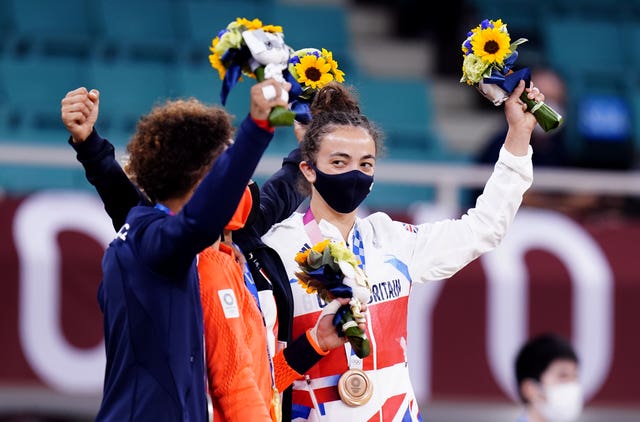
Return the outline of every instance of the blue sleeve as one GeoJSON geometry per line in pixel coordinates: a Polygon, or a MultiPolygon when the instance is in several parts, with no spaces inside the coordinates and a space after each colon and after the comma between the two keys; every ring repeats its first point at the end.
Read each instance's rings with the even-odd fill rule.
{"type": "Polygon", "coordinates": [[[127,215],[131,208],[139,204],[149,204],[146,198],[128,178],[115,158],[114,148],[112,144],[98,134],[95,128],[85,142],[75,143],[69,138],[69,143],[77,153],[76,158],[83,166],[87,180],[94,186],[104,205],[106,211],[112,221],[113,225],[116,231],[124,224],[127,215]]]}
{"type": "Polygon", "coordinates": [[[182,264],[189,265],[196,254],[216,241],[234,213],[242,195],[273,135],[257,126],[249,116],[240,125],[235,142],[218,157],[210,170],[198,186],[192,196],[177,215],[155,220],[145,229],[146,233],[138,250],[142,252],[143,258],[162,268],[176,264],[181,266],[179,261],[183,259],[182,264]],[[167,257],[172,257],[170,263],[167,257]]]}
{"type": "Polygon", "coordinates": [[[260,212],[252,225],[254,231],[256,235],[261,236],[265,234],[273,225],[289,217],[300,205],[306,197],[299,190],[297,186],[300,175],[299,164],[301,160],[301,154],[299,148],[295,148],[283,161],[282,167],[267,180],[261,188],[260,193],[260,212]]]}

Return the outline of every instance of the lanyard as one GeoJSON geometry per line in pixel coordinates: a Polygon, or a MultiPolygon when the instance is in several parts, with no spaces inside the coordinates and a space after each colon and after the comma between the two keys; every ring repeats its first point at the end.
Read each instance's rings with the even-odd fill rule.
{"type": "MultiPolygon", "coordinates": [[[[304,227],[311,241],[315,244],[323,240],[324,238],[310,208],[309,207],[303,216],[304,227]]],[[[359,267],[364,270],[365,268],[365,264],[364,247],[361,235],[356,224],[355,224],[353,232],[351,244],[353,253],[359,258],[360,262],[359,267]]]]}
{"type": "MultiPolygon", "coordinates": [[[[254,298],[258,307],[262,313],[258,291],[254,280],[249,267],[248,262],[245,258],[245,262],[243,266],[243,275],[245,284],[247,288],[254,298]]],[[[235,243],[234,246],[240,250],[240,249],[235,243]]]]}
{"type": "Polygon", "coordinates": [[[160,210],[164,212],[169,215],[174,215],[174,213],[166,206],[160,203],[156,203],[154,207],[155,208],[160,210]]]}
{"type": "MultiPolygon", "coordinates": [[[[266,322],[260,303],[259,294],[248,264],[248,262],[245,258],[243,268],[243,277],[247,288],[254,298],[261,315],[267,341],[266,350],[269,362],[272,388],[274,394],[271,405],[272,407],[271,411],[276,411],[276,415],[278,415],[278,407],[280,406],[279,399],[279,393],[276,386],[275,375],[275,371],[273,362],[273,358],[270,351],[269,342],[269,337],[267,333],[268,328],[266,322]]],[[[234,246],[242,253],[242,250],[234,242],[234,246]]],[[[275,421],[280,421],[282,416],[277,416],[275,421]]]]}

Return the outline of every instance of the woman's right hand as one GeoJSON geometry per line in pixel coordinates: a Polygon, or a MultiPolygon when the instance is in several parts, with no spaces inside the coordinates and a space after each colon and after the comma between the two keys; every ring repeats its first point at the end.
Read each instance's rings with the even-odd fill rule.
{"type": "Polygon", "coordinates": [[[280,83],[273,79],[268,79],[262,82],[254,84],[251,88],[251,97],[250,114],[253,119],[259,121],[267,121],[272,108],[279,105],[288,108],[288,95],[283,95],[283,91],[287,92],[291,89],[291,84],[287,82],[280,83]]]}
{"type": "MultiPolygon", "coordinates": [[[[349,305],[350,299],[346,298],[336,298],[327,304],[319,316],[315,326],[311,329],[311,334],[319,347],[326,352],[336,348],[345,344],[348,340],[346,336],[339,336],[337,329],[333,322],[334,314],[344,305],[349,305]]],[[[362,322],[357,325],[361,330],[366,331],[366,322],[362,322]]],[[[366,309],[366,305],[361,305],[361,313],[365,315],[366,309]]]]}
{"type": "Polygon", "coordinates": [[[99,107],[99,91],[95,89],[88,91],[84,86],[71,91],[69,91],[61,101],[61,117],[65,126],[70,133],[74,143],[83,142],[91,133],[98,117],[99,107]]]}

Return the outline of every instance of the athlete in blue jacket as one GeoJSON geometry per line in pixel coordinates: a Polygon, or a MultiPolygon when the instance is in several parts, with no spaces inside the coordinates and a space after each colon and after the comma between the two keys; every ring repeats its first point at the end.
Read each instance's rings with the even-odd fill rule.
{"type": "MultiPolygon", "coordinates": [[[[275,301],[278,324],[278,341],[280,345],[286,345],[285,356],[289,366],[303,374],[321,358],[308,343],[305,336],[294,339],[291,333],[293,313],[293,299],[286,271],[278,254],[262,242],[261,237],[272,225],[290,216],[306,198],[306,194],[298,188],[299,178],[300,149],[296,148],[282,161],[282,168],[272,175],[257,193],[256,185],[250,185],[255,207],[244,227],[233,232],[233,241],[243,251],[258,292],[271,291],[275,301]],[[255,209],[256,202],[260,204],[259,211],[255,209]]],[[[87,179],[95,188],[102,199],[116,231],[122,226],[130,209],[140,202],[153,205],[143,193],[136,189],[115,159],[113,145],[93,131],[86,141],[80,142],[68,141],[77,153],[77,159],[83,166],[87,179]]],[[[319,91],[311,108],[314,114],[329,110],[359,110],[357,100],[348,89],[337,83],[331,83],[319,91]]],[[[291,420],[291,387],[282,392],[282,420],[291,420]]],[[[300,140],[303,133],[297,132],[305,126],[296,125],[296,135],[300,140]]]]}
{"type": "MultiPolygon", "coordinates": [[[[271,83],[278,93],[283,87],[271,80],[251,87],[251,114],[241,123],[235,142],[229,146],[233,129],[229,115],[221,108],[207,107],[195,100],[170,101],[155,108],[140,120],[135,134],[127,148],[130,156],[128,171],[139,188],[156,206],[139,205],[131,209],[115,238],[108,247],[103,258],[103,279],[99,287],[98,298],[104,317],[105,344],[107,361],[102,402],[96,420],[101,421],[147,420],[160,421],[207,421],[206,372],[204,367],[203,326],[195,255],[216,240],[233,214],[242,194],[273,134],[266,122],[270,109],[276,105],[287,105],[280,95],[267,101],[260,88],[271,83]]],[[[62,102],[62,109],[73,103],[74,109],[63,112],[63,120],[73,139],[79,141],[97,135],[87,123],[98,109],[90,98],[81,106],[67,99],[75,94],[86,95],[86,88],[80,88],[69,93],[62,102]]]]}

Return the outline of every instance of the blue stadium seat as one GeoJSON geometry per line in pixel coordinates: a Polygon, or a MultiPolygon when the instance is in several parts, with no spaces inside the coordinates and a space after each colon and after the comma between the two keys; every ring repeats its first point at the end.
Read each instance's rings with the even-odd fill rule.
{"type": "Polygon", "coordinates": [[[92,83],[91,87],[99,89],[101,93],[100,100],[100,115],[96,126],[103,135],[107,135],[114,144],[125,144],[132,133],[140,116],[150,111],[153,106],[165,100],[179,95],[174,79],[175,72],[173,67],[157,63],[147,63],[120,61],[116,62],[104,62],[97,59],[88,64],[92,83]]]}
{"type": "Polygon", "coordinates": [[[351,47],[350,42],[349,26],[346,13],[343,7],[335,5],[313,5],[307,4],[299,5],[280,3],[273,7],[269,8],[263,22],[271,24],[282,25],[285,36],[285,40],[292,48],[297,49],[311,47],[319,48],[323,47],[334,52],[346,51],[351,47]]]}
{"type": "Polygon", "coordinates": [[[282,25],[286,43],[295,50],[312,47],[320,49],[324,48],[332,52],[340,67],[347,75],[355,74],[358,70],[352,58],[354,54],[351,35],[349,29],[348,15],[343,6],[333,5],[277,3],[274,7],[269,7],[263,21],[266,23],[282,25]]]}
{"type": "MultiPolygon", "coordinates": [[[[516,27],[519,31],[533,32],[538,30],[538,26],[540,21],[548,11],[551,1],[547,0],[541,0],[529,2],[524,2],[520,0],[472,0],[470,3],[475,7],[479,21],[475,25],[479,24],[481,20],[486,19],[494,20],[501,19],[507,25],[511,34],[516,27]]],[[[528,38],[527,34],[523,33],[519,34],[512,33],[517,38],[521,37],[528,38]]]]}
{"type": "Polygon", "coordinates": [[[96,17],[91,3],[84,0],[66,0],[62,3],[46,0],[3,0],[3,7],[10,16],[11,33],[9,37],[10,49],[14,54],[41,54],[58,56],[87,57],[92,54],[96,37],[96,17]]]}
{"type": "Polygon", "coordinates": [[[19,59],[5,56],[0,59],[0,80],[1,88],[5,98],[5,106],[0,125],[0,131],[4,138],[18,139],[27,139],[36,142],[57,142],[61,139],[66,138],[67,134],[60,117],[60,102],[67,92],[78,87],[87,85],[89,81],[85,66],[82,61],[76,59],[48,58],[43,57],[19,59]]]}
{"type": "Polygon", "coordinates": [[[97,13],[100,18],[100,48],[102,56],[109,59],[121,59],[171,63],[180,58],[181,50],[179,24],[180,3],[170,0],[96,0],[97,13]]]}
{"type": "Polygon", "coordinates": [[[4,54],[7,49],[10,42],[9,38],[13,30],[13,21],[11,8],[9,3],[5,1],[0,1],[0,54],[4,54]]]}
{"type": "Polygon", "coordinates": [[[219,31],[225,28],[231,22],[240,17],[251,19],[258,18],[262,20],[265,8],[269,5],[247,0],[223,0],[212,2],[197,0],[186,0],[181,3],[183,19],[182,27],[185,38],[185,46],[187,58],[194,65],[208,65],[209,46],[219,31]]]}
{"type": "Polygon", "coordinates": [[[545,39],[545,54],[551,66],[569,73],[598,72],[602,74],[614,75],[624,68],[627,41],[622,25],[614,21],[573,18],[548,18],[543,21],[543,32],[545,39]]]}
{"type": "Polygon", "coordinates": [[[448,155],[434,122],[435,112],[430,87],[425,80],[396,79],[367,76],[361,76],[353,82],[360,100],[362,111],[382,128],[386,136],[385,144],[390,158],[401,158],[419,160],[442,160],[448,155]]]}
{"type": "Polygon", "coordinates": [[[625,0],[612,3],[600,0],[551,0],[549,6],[552,6],[547,9],[557,16],[572,18],[607,20],[618,23],[630,19],[634,19],[633,13],[636,12],[635,18],[638,17],[637,12],[640,5],[636,0],[625,0]]]}
{"type": "MultiPolygon", "coordinates": [[[[184,63],[176,68],[176,90],[179,96],[184,97],[194,97],[207,104],[221,104],[220,97],[220,92],[221,82],[217,70],[213,69],[208,63],[196,66],[189,65],[184,63]]],[[[235,96],[235,87],[231,95],[235,96]]]]}
{"type": "MultiPolygon", "coordinates": [[[[552,17],[543,21],[543,33],[545,38],[544,51],[550,65],[559,71],[567,82],[569,98],[568,116],[579,116],[581,112],[580,106],[584,100],[596,95],[625,96],[631,80],[624,72],[629,62],[628,56],[631,43],[626,37],[623,25],[612,20],[587,18],[574,16],[570,17],[552,17]]],[[[594,144],[585,141],[578,128],[578,118],[573,118],[566,121],[570,152],[580,161],[591,162],[591,158],[597,155],[586,151],[594,144]],[[588,161],[582,158],[585,154],[590,156],[588,161]]]]}
{"type": "MultiPolygon", "coordinates": [[[[627,40],[625,44],[619,48],[624,48],[624,56],[628,58],[628,68],[636,70],[640,68],[640,27],[639,22],[634,22],[632,23],[628,23],[624,25],[624,33],[627,40]]],[[[626,72],[621,70],[625,77],[629,77],[626,72]]],[[[640,77],[636,76],[635,80],[640,80],[640,77]]]]}
{"type": "Polygon", "coordinates": [[[632,117],[633,131],[633,138],[635,155],[636,157],[640,156],[640,88],[637,88],[631,95],[629,100],[631,104],[632,117]]]}

